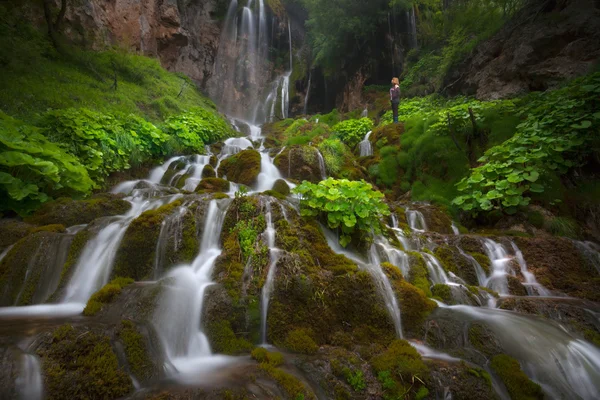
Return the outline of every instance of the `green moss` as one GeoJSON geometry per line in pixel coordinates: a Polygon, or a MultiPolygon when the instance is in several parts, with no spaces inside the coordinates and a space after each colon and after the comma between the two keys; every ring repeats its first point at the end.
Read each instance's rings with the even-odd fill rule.
{"type": "Polygon", "coordinates": [[[383,353],[375,356],[371,359],[371,364],[373,368],[378,375],[378,379],[383,382],[385,392],[392,397],[400,395],[406,395],[409,391],[416,395],[425,382],[429,381],[429,370],[422,360],[418,352],[407,342],[403,340],[394,340],[383,353]],[[414,383],[406,393],[402,393],[403,387],[403,383],[414,383]]]}
{"type": "Polygon", "coordinates": [[[214,178],[216,177],[216,173],[212,165],[208,164],[203,169],[201,177],[204,179],[205,178],[214,178]]]}
{"type": "Polygon", "coordinates": [[[207,336],[208,336],[211,343],[212,349],[215,352],[224,354],[233,355],[250,352],[255,347],[245,339],[239,337],[233,332],[230,321],[224,320],[210,322],[206,329],[207,336]]]}
{"type": "Polygon", "coordinates": [[[408,252],[410,259],[410,264],[411,266],[409,275],[408,280],[411,284],[420,289],[424,292],[427,297],[431,297],[432,295],[430,288],[429,275],[425,262],[423,258],[419,253],[415,252],[408,252]]]}
{"type": "Polygon", "coordinates": [[[481,253],[475,252],[468,252],[468,254],[472,256],[478,263],[482,268],[486,274],[489,274],[490,272],[491,265],[491,261],[487,255],[481,253]]]}
{"type": "MultiPolygon", "coordinates": [[[[117,276],[128,277],[139,280],[152,278],[155,272],[156,252],[156,244],[159,238],[163,220],[176,211],[176,209],[182,206],[183,202],[179,200],[154,210],[150,210],[143,213],[131,223],[127,229],[115,258],[115,263],[112,273],[113,277],[117,276]]],[[[166,265],[161,267],[168,268],[179,263],[192,261],[198,249],[198,242],[196,238],[196,220],[191,215],[191,211],[187,210],[187,214],[182,218],[183,224],[181,241],[177,249],[169,247],[166,256],[166,265]]]]}
{"type": "Polygon", "coordinates": [[[314,354],[319,350],[317,345],[311,336],[310,331],[305,329],[296,329],[289,332],[286,337],[284,343],[285,347],[290,350],[297,353],[306,354],[314,354]]]}
{"type": "Polygon", "coordinates": [[[505,354],[501,354],[496,356],[492,359],[491,366],[494,371],[504,383],[510,395],[513,400],[528,400],[543,399],[544,395],[540,386],[529,379],[521,369],[519,362],[513,358],[505,354]]]}
{"type": "Polygon", "coordinates": [[[42,361],[43,375],[45,379],[44,386],[45,395],[51,399],[67,400],[78,398],[100,399],[119,398],[130,394],[133,390],[132,382],[123,369],[119,366],[117,357],[111,346],[110,339],[106,336],[89,331],[78,331],[67,325],[56,329],[53,333],[51,342],[43,343],[37,351],[42,361]]]}
{"type": "MultiPolygon", "coordinates": [[[[441,245],[436,248],[434,254],[443,266],[445,270],[453,273],[463,279],[467,284],[474,285],[478,285],[478,280],[476,270],[472,263],[455,248],[448,245],[441,245]]],[[[488,258],[482,255],[478,254],[476,259],[481,265],[484,271],[489,271],[490,262],[488,258]]]]}
{"type": "Polygon", "coordinates": [[[314,399],[314,395],[309,391],[299,379],[284,371],[269,364],[263,363],[260,366],[261,369],[277,382],[290,398],[295,399],[314,399]]]}
{"type": "Polygon", "coordinates": [[[196,193],[205,193],[224,192],[228,192],[230,188],[230,184],[227,180],[220,178],[203,178],[196,189],[196,193]]]}
{"type": "Polygon", "coordinates": [[[501,350],[500,346],[492,331],[483,323],[475,322],[470,325],[468,332],[469,343],[476,349],[485,355],[489,357],[499,353],[501,350]]]}
{"type": "Polygon", "coordinates": [[[448,285],[442,284],[435,284],[432,289],[432,293],[433,297],[440,299],[443,302],[449,305],[451,305],[455,304],[450,287],[448,285]]]}
{"type": "Polygon", "coordinates": [[[66,228],[64,225],[60,224],[53,224],[51,225],[47,225],[39,227],[33,228],[29,231],[30,233],[31,234],[39,232],[63,233],[66,232],[66,228]]]}
{"type": "Polygon", "coordinates": [[[311,146],[303,145],[297,145],[293,146],[289,146],[283,151],[275,157],[274,162],[284,177],[298,181],[309,181],[315,183],[320,182],[322,177],[320,168],[317,156],[316,149],[311,146]]]}
{"type": "Polygon", "coordinates": [[[272,190],[279,193],[284,196],[288,196],[290,193],[290,188],[288,184],[282,179],[280,179],[275,182],[273,187],[272,190]]]}
{"type": "Polygon", "coordinates": [[[87,224],[97,218],[124,214],[131,208],[131,204],[115,195],[103,194],[88,200],[75,200],[68,198],[61,198],[55,201],[45,204],[34,214],[26,219],[27,222],[39,225],[54,225],[59,224],[68,227],[76,225],[87,224]]]}
{"type": "Polygon", "coordinates": [[[128,320],[122,320],[120,330],[118,331],[118,335],[124,346],[124,349],[130,369],[137,378],[144,381],[149,379],[153,373],[153,363],[149,356],[145,341],[143,337],[132,322],[128,320]]]}
{"type": "Polygon", "coordinates": [[[83,311],[84,316],[92,316],[97,314],[103,307],[103,305],[112,302],[121,292],[122,288],[134,282],[133,279],[125,278],[116,278],[91,296],[83,311]]]}
{"type": "Polygon", "coordinates": [[[249,186],[254,184],[260,172],[261,164],[261,157],[258,151],[249,149],[251,150],[244,150],[234,155],[229,157],[222,161],[219,167],[219,175],[226,176],[228,180],[249,186]]]}
{"type": "Polygon", "coordinates": [[[264,195],[274,197],[279,200],[286,200],[287,197],[284,195],[280,193],[273,190],[269,190],[261,193],[264,195]]]}
{"type": "Polygon", "coordinates": [[[251,351],[251,357],[255,360],[260,363],[265,363],[270,365],[276,367],[283,364],[284,360],[283,355],[277,352],[270,352],[265,349],[266,348],[258,347],[251,351]]]}

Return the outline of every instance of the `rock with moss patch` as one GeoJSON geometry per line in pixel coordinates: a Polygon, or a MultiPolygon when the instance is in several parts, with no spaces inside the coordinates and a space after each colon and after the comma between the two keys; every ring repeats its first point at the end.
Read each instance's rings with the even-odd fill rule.
{"type": "Polygon", "coordinates": [[[216,173],[214,168],[212,165],[208,164],[203,168],[201,177],[202,179],[207,178],[214,178],[216,177],[216,173]]]}
{"type": "Polygon", "coordinates": [[[101,194],[87,200],[75,200],[68,198],[61,198],[55,201],[44,204],[36,213],[26,219],[27,222],[39,225],[61,224],[68,227],[76,225],[87,224],[98,218],[125,214],[131,207],[130,203],[122,199],[123,195],[109,194],[101,194]]]}
{"type": "Polygon", "coordinates": [[[496,356],[492,359],[491,366],[493,370],[501,379],[505,385],[512,399],[517,400],[524,400],[545,399],[544,394],[540,386],[529,379],[525,373],[521,369],[519,362],[513,358],[505,354],[501,354],[496,356]]]}
{"type": "Polygon", "coordinates": [[[113,301],[120,295],[122,288],[135,282],[130,278],[115,278],[91,296],[86,305],[82,313],[86,316],[94,316],[100,311],[104,305],[113,301]]]}
{"type": "Polygon", "coordinates": [[[12,219],[0,219],[0,251],[1,251],[28,235],[35,226],[18,220],[12,219]]]}
{"type": "Polygon", "coordinates": [[[433,388],[437,394],[443,395],[448,392],[451,393],[453,399],[474,400],[494,400],[499,399],[493,388],[490,374],[485,370],[463,362],[455,364],[437,362],[429,364],[432,378],[433,388]]]}
{"type": "Polygon", "coordinates": [[[62,269],[67,259],[73,237],[65,234],[44,231],[40,231],[25,237],[15,244],[0,262],[0,306],[40,304],[48,300],[59,287],[62,269]]]}
{"type": "Polygon", "coordinates": [[[290,193],[290,188],[286,181],[282,179],[278,179],[274,184],[272,190],[273,191],[279,193],[284,196],[288,196],[290,193]]]}
{"type": "Polygon", "coordinates": [[[80,328],[75,328],[69,325],[64,325],[43,336],[36,353],[41,357],[44,382],[44,390],[47,397],[53,399],[98,398],[120,398],[132,393],[134,388],[131,380],[119,362],[108,336],[80,328]]]}
{"type": "Polygon", "coordinates": [[[140,383],[148,383],[160,376],[160,367],[151,357],[148,347],[147,339],[140,333],[140,329],[130,320],[122,320],[117,334],[120,341],[122,342],[129,369],[140,383]]]}
{"type": "Polygon", "coordinates": [[[196,193],[209,193],[224,192],[228,192],[230,188],[230,184],[227,180],[220,178],[203,178],[200,182],[196,189],[196,193]]]}
{"type": "Polygon", "coordinates": [[[183,262],[191,262],[197,253],[198,243],[196,236],[196,221],[193,210],[184,206],[181,199],[160,208],[144,212],[129,225],[116,255],[112,276],[128,277],[138,280],[156,278],[173,266],[183,262]],[[173,232],[167,232],[162,239],[166,242],[163,247],[159,247],[160,255],[160,270],[156,270],[156,258],[157,244],[163,228],[168,229],[172,228],[173,232]],[[167,223],[171,219],[175,219],[171,225],[167,223]]]}
{"type": "Polygon", "coordinates": [[[260,172],[261,166],[261,156],[259,152],[255,150],[249,149],[240,152],[223,160],[220,165],[218,171],[220,176],[224,176],[230,181],[250,186],[254,184],[260,172]]]}
{"type": "Polygon", "coordinates": [[[282,175],[286,178],[301,181],[306,180],[315,183],[322,181],[322,174],[317,151],[313,146],[289,146],[275,158],[274,163],[279,169],[282,175]]]}

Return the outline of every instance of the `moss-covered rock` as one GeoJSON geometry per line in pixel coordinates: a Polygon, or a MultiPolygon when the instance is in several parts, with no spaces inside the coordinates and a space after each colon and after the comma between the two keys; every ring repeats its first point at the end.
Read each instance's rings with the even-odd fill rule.
{"type": "Polygon", "coordinates": [[[596,301],[600,301],[600,276],[595,268],[580,252],[571,240],[564,238],[532,238],[519,237],[513,239],[522,252],[530,272],[534,273],[538,281],[548,289],[566,294],[575,297],[596,301]]]}
{"type": "Polygon", "coordinates": [[[60,224],[52,224],[50,225],[46,225],[38,227],[33,228],[28,232],[31,234],[39,232],[65,233],[66,232],[66,228],[64,225],[60,224]]]}
{"type": "Polygon", "coordinates": [[[254,345],[245,339],[238,336],[234,332],[229,321],[225,320],[221,320],[207,324],[205,329],[207,334],[211,339],[212,350],[217,353],[233,355],[250,352],[254,347],[254,345]]]}
{"type": "Polygon", "coordinates": [[[452,395],[452,399],[469,400],[494,400],[499,399],[493,388],[491,378],[488,372],[480,368],[462,362],[457,364],[439,363],[435,363],[429,364],[432,377],[432,382],[437,393],[446,393],[448,390],[452,395]]]}
{"type": "Polygon", "coordinates": [[[228,192],[230,188],[230,184],[227,180],[220,178],[203,178],[200,182],[196,189],[196,193],[209,193],[224,192],[228,192]]]}
{"type": "Polygon", "coordinates": [[[422,360],[421,357],[414,347],[404,340],[394,340],[383,353],[375,356],[371,359],[371,364],[384,388],[386,395],[392,398],[399,396],[405,396],[409,393],[411,398],[419,393],[423,393],[424,383],[429,382],[429,369],[422,360]]]}
{"type": "Polygon", "coordinates": [[[0,251],[11,245],[12,245],[29,234],[30,234],[32,228],[35,228],[35,226],[18,220],[10,219],[0,219],[0,251]]]}
{"type": "Polygon", "coordinates": [[[255,360],[260,363],[264,363],[269,364],[275,367],[279,366],[279,365],[283,364],[284,358],[282,354],[277,352],[271,352],[262,347],[256,347],[251,353],[251,357],[255,360]]]}
{"type": "Polygon", "coordinates": [[[138,280],[152,278],[178,263],[191,262],[197,253],[198,243],[196,236],[196,220],[191,209],[187,208],[181,209],[183,203],[181,199],[160,208],[144,212],[130,224],[124,236],[115,258],[112,276],[128,277],[138,280]],[[162,258],[161,270],[155,270],[157,243],[163,226],[162,222],[171,216],[177,216],[179,223],[176,234],[178,238],[176,247],[168,246],[162,258]]]}
{"type": "Polygon", "coordinates": [[[438,299],[444,303],[450,305],[455,304],[450,287],[444,284],[436,284],[431,289],[433,297],[438,299]]]}
{"type": "Polygon", "coordinates": [[[219,175],[225,177],[230,181],[250,186],[254,184],[260,172],[261,166],[261,156],[259,152],[252,149],[248,149],[240,152],[223,160],[219,167],[219,175]]]}
{"type": "Polygon", "coordinates": [[[83,311],[84,316],[92,316],[97,314],[105,304],[112,302],[121,292],[122,288],[135,282],[129,278],[115,278],[91,296],[86,305],[83,311]]]}
{"type": "Polygon", "coordinates": [[[123,397],[133,392],[133,385],[130,378],[118,362],[109,337],[88,330],[76,329],[67,324],[56,329],[51,335],[46,335],[37,352],[42,361],[45,395],[50,399],[63,399],[68,400],[78,398],[110,399],[123,397]]]}
{"type": "Polygon", "coordinates": [[[422,290],[427,297],[431,297],[432,295],[430,288],[429,273],[424,260],[422,256],[417,252],[408,252],[409,257],[410,271],[407,280],[413,285],[418,288],[422,290]]]}
{"type": "Polygon", "coordinates": [[[544,399],[544,394],[540,386],[529,379],[525,373],[521,369],[519,362],[513,358],[505,354],[501,354],[496,356],[492,359],[491,366],[494,371],[501,379],[505,385],[510,395],[512,400],[531,400],[544,399]]]}
{"type": "Polygon", "coordinates": [[[285,347],[290,350],[297,353],[308,354],[312,354],[317,353],[318,347],[314,340],[312,339],[310,330],[304,329],[296,329],[288,333],[284,341],[285,347]]]}
{"type": "Polygon", "coordinates": [[[280,179],[275,182],[273,186],[272,191],[279,193],[284,196],[288,196],[290,193],[290,188],[286,181],[282,179],[280,179]]]}
{"type": "Polygon", "coordinates": [[[274,163],[279,169],[282,175],[286,178],[298,181],[302,181],[306,180],[315,183],[320,182],[322,178],[321,168],[319,164],[317,149],[311,146],[304,145],[302,146],[289,146],[275,158],[274,163]]]}
{"type": "Polygon", "coordinates": [[[125,214],[131,207],[130,203],[122,199],[122,195],[108,194],[101,194],[87,200],[75,200],[68,198],[61,198],[45,204],[31,216],[26,219],[26,222],[39,225],[43,225],[60,224],[68,227],[76,225],[86,224],[98,218],[125,214]]]}
{"type": "Polygon", "coordinates": [[[470,344],[479,351],[489,357],[502,352],[502,348],[500,343],[491,329],[489,329],[485,323],[475,322],[470,325],[468,332],[468,339],[470,344]]]}
{"type": "Polygon", "coordinates": [[[527,296],[527,290],[518,278],[515,277],[510,275],[506,276],[508,286],[508,290],[509,294],[516,296],[527,296]]]}
{"type": "Polygon", "coordinates": [[[0,262],[0,305],[6,306],[15,305],[26,305],[43,303],[55,292],[59,285],[61,270],[66,259],[72,239],[70,236],[54,232],[40,231],[25,237],[17,242],[0,262]]]}
{"type": "Polygon", "coordinates": [[[144,336],[139,331],[134,323],[129,320],[123,320],[118,331],[118,336],[123,345],[129,368],[138,380],[142,382],[148,382],[151,378],[157,376],[156,367],[149,354],[144,336]]]}
{"type": "MultiPolygon", "coordinates": [[[[434,252],[435,255],[446,271],[448,271],[463,279],[468,285],[477,285],[479,284],[475,267],[457,248],[446,245],[441,245],[436,248],[434,252]]],[[[485,265],[489,272],[489,258],[485,265]]]]}
{"type": "Polygon", "coordinates": [[[216,177],[216,173],[214,168],[212,165],[208,164],[203,169],[201,176],[202,179],[207,178],[214,178],[216,177]]]}

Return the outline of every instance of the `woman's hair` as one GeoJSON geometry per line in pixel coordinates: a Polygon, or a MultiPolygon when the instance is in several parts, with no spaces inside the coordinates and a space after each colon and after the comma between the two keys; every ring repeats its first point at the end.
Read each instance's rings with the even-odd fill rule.
{"type": "Polygon", "coordinates": [[[399,85],[399,79],[396,77],[394,77],[391,82],[394,85],[399,85]]]}

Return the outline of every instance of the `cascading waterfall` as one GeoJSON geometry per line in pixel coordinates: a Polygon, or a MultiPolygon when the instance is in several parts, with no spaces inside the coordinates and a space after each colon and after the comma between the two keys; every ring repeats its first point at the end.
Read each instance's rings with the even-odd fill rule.
{"type": "Polygon", "coordinates": [[[208,340],[202,329],[202,310],[206,289],[213,284],[212,273],[216,260],[222,252],[220,245],[220,238],[223,224],[231,199],[211,200],[206,213],[203,234],[199,254],[191,264],[178,267],[170,271],[165,277],[166,285],[154,315],[155,327],[163,344],[169,363],[167,367],[171,366],[170,373],[184,380],[188,374],[200,371],[207,371],[231,361],[229,357],[213,356],[208,340]]]}
{"type": "Polygon", "coordinates": [[[528,271],[527,264],[524,258],[522,253],[515,243],[511,241],[511,245],[515,254],[515,258],[519,265],[521,274],[522,274],[525,280],[524,285],[528,293],[528,295],[533,296],[537,295],[542,296],[550,296],[551,292],[538,282],[537,281],[534,274],[528,271]]]}
{"type": "Polygon", "coordinates": [[[34,355],[24,353],[22,356],[21,367],[18,375],[16,381],[17,392],[21,400],[43,400],[43,380],[40,362],[39,358],[34,355]]]}
{"type": "Polygon", "coordinates": [[[366,135],[364,139],[364,140],[359,143],[360,155],[362,157],[368,156],[372,156],[373,152],[372,145],[370,141],[370,137],[373,131],[369,131],[366,135]]]}
{"type": "Polygon", "coordinates": [[[269,302],[274,287],[277,264],[280,259],[282,251],[275,247],[276,230],[275,229],[272,218],[272,208],[270,200],[266,205],[265,219],[266,223],[266,228],[264,234],[269,252],[270,261],[269,263],[267,277],[261,292],[261,344],[267,344],[267,321],[269,302]]]}
{"type": "Polygon", "coordinates": [[[505,295],[509,294],[508,289],[507,275],[509,274],[509,264],[511,259],[502,245],[490,239],[484,239],[483,242],[486,254],[490,260],[492,268],[491,275],[488,277],[484,286],[491,288],[501,295],[505,295]]]}
{"type": "Polygon", "coordinates": [[[592,242],[586,241],[585,242],[581,241],[572,241],[579,250],[584,257],[595,267],[600,275],[600,246],[592,242]]]}
{"type": "Polygon", "coordinates": [[[419,211],[406,208],[406,216],[409,226],[411,230],[419,232],[424,232],[428,230],[427,225],[423,214],[419,211]]]}
{"type": "Polygon", "coordinates": [[[310,95],[311,86],[312,82],[312,69],[309,73],[308,85],[304,102],[303,114],[306,115],[307,115],[308,111],[308,103],[310,95]]]}
{"type": "Polygon", "coordinates": [[[182,244],[183,236],[184,218],[189,209],[185,206],[181,206],[173,213],[165,218],[162,223],[160,232],[155,251],[155,256],[154,279],[158,279],[162,274],[163,270],[169,267],[166,257],[170,245],[174,253],[177,252],[182,244]]]}
{"type": "Polygon", "coordinates": [[[321,180],[326,180],[327,178],[326,168],[325,161],[321,152],[317,149],[316,148],[317,157],[319,164],[320,173],[321,177],[321,180]]]}
{"type": "MultiPolygon", "coordinates": [[[[334,252],[345,256],[349,259],[354,262],[362,269],[367,271],[372,277],[376,287],[384,301],[386,307],[395,327],[396,334],[399,338],[403,337],[400,308],[391,284],[387,276],[381,266],[381,258],[378,249],[375,244],[371,246],[369,253],[369,257],[368,261],[363,260],[360,256],[343,248],[339,243],[338,239],[335,234],[328,229],[321,227],[324,234],[329,245],[334,252]]],[[[379,236],[380,243],[385,243],[385,239],[379,236]]],[[[391,261],[390,259],[385,261],[391,261]]]]}
{"type": "Polygon", "coordinates": [[[587,400],[597,399],[597,395],[600,391],[600,349],[589,343],[573,337],[558,325],[554,323],[534,317],[521,315],[513,312],[494,309],[457,305],[459,306],[443,306],[458,316],[465,317],[469,320],[482,321],[493,331],[506,353],[518,359],[524,372],[533,380],[539,383],[549,398],[579,398],[587,400]]]}
{"type": "Polygon", "coordinates": [[[451,227],[452,230],[454,235],[458,235],[457,236],[461,234],[459,229],[455,222],[452,222],[451,227]]]}

